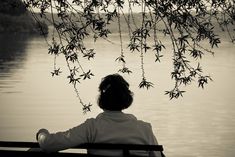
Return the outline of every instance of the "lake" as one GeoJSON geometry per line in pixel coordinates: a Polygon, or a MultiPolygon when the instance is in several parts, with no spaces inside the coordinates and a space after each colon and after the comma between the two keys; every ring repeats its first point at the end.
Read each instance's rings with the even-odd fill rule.
{"type": "MultiPolygon", "coordinates": [[[[131,75],[123,75],[130,83],[130,87],[134,94],[134,101],[131,107],[123,112],[135,114],[138,118],[151,123],[155,134],[160,144],[164,145],[165,153],[168,157],[233,157],[235,153],[235,97],[234,93],[235,85],[235,58],[234,45],[230,43],[226,37],[223,37],[223,42],[219,49],[215,49],[215,55],[208,54],[203,57],[201,64],[205,73],[211,76],[214,79],[203,89],[197,87],[197,82],[193,82],[190,86],[181,88],[187,91],[182,98],[175,100],[169,100],[168,96],[164,95],[165,91],[173,88],[174,83],[169,76],[173,66],[171,61],[172,55],[169,48],[165,50],[161,63],[155,63],[153,54],[145,54],[144,64],[147,78],[154,83],[154,87],[148,90],[137,88],[141,80],[140,58],[138,53],[130,53],[125,49],[127,65],[133,72],[131,75]]],[[[35,141],[35,134],[39,128],[47,128],[49,131],[54,132],[70,128],[84,122],[86,118],[94,117],[101,111],[96,104],[98,92],[98,86],[102,77],[108,74],[116,73],[121,66],[115,59],[120,55],[120,48],[117,35],[112,35],[111,40],[115,43],[113,44],[100,39],[95,45],[91,40],[86,40],[86,45],[96,49],[96,58],[89,61],[82,59],[82,64],[87,72],[90,68],[95,75],[92,79],[83,81],[79,86],[80,95],[85,103],[90,102],[93,104],[92,111],[84,115],[81,107],[72,86],[67,78],[68,73],[65,61],[62,56],[57,59],[57,66],[61,68],[62,73],[57,77],[52,77],[51,72],[53,69],[53,56],[48,55],[48,46],[42,37],[26,35],[14,35],[0,34],[0,140],[17,141],[35,141]]],[[[168,40],[163,38],[163,42],[169,47],[168,40]]],[[[126,45],[126,37],[124,43],[126,45]]]]}

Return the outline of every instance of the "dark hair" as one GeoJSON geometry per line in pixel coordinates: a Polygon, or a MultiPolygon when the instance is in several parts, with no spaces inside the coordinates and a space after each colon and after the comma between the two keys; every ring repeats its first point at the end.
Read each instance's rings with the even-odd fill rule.
{"type": "Polygon", "coordinates": [[[100,108],[107,110],[116,111],[120,111],[127,108],[132,104],[133,100],[133,94],[129,89],[129,85],[128,83],[121,75],[117,74],[111,74],[113,75],[109,75],[103,78],[99,86],[99,90],[100,94],[98,100],[98,104],[100,108]]]}

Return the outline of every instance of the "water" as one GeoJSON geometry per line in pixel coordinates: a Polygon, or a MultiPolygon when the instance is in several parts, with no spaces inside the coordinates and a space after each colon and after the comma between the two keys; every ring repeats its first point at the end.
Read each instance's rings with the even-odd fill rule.
{"type": "MultiPolygon", "coordinates": [[[[150,54],[146,55],[145,59],[146,77],[155,84],[154,89],[146,90],[138,89],[138,85],[141,80],[139,54],[128,53],[127,66],[134,72],[130,76],[123,75],[130,83],[132,91],[135,93],[133,105],[126,112],[135,114],[138,118],[150,122],[157,137],[160,144],[164,145],[166,155],[170,157],[233,157],[235,153],[235,99],[234,95],[235,59],[234,46],[224,38],[224,43],[216,52],[215,56],[207,55],[203,58],[202,63],[205,74],[210,74],[214,81],[209,83],[204,90],[197,88],[197,84],[193,83],[190,87],[186,87],[187,92],[184,97],[177,100],[170,100],[163,92],[172,89],[174,83],[170,78],[170,74],[172,66],[170,49],[167,49],[161,63],[154,63],[154,56],[150,54]]],[[[114,61],[119,55],[120,48],[118,44],[111,44],[100,39],[95,46],[89,39],[86,44],[96,49],[96,59],[89,62],[85,60],[81,61],[86,70],[92,69],[95,77],[90,80],[83,81],[79,88],[80,94],[84,101],[93,103],[92,111],[84,116],[80,105],[72,86],[68,84],[67,73],[65,62],[62,57],[58,59],[57,65],[64,72],[58,77],[51,77],[50,73],[53,69],[53,57],[47,54],[47,46],[43,38],[24,35],[0,35],[0,42],[0,140],[17,141],[35,141],[35,134],[39,128],[46,128],[53,132],[70,128],[79,124],[89,117],[94,117],[101,111],[96,105],[97,94],[98,94],[97,88],[102,77],[108,74],[117,72],[121,65],[114,61]]],[[[113,35],[111,38],[115,43],[118,43],[118,36],[113,35]]]]}

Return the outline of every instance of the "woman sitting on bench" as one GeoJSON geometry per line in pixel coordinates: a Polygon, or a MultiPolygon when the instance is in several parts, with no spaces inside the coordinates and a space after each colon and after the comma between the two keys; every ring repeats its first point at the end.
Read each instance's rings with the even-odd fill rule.
{"type": "MultiPolygon", "coordinates": [[[[83,123],[64,132],[50,133],[45,129],[40,129],[37,134],[37,139],[39,144],[43,151],[51,152],[55,152],[73,147],[85,143],[100,143],[123,144],[132,144],[155,145],[159,145],[153,133],[152,129],[151,124],[137,119],[134,115],[130,114],[126,114],[121,111],[125,109],[132,105],[133,97],[133,93],[129,89],[129,84],[125,81],[123,77],[117,74],[112,74],[114,75],[109,75],[104,78],[103,79],[99,87],[100,94],[98,100],[98,105],[104,111],[95,118],[88,119],[83,123]]],[[[102,155],[109,156],[122,156],[122,151],[115,150],[88,150],[88,154],[102,155]]],[[[139,151],[131,151],[131,154],[135,155],[144,156],[154,156],[161,157],[160,152],[149,151],[139,151]]]]}

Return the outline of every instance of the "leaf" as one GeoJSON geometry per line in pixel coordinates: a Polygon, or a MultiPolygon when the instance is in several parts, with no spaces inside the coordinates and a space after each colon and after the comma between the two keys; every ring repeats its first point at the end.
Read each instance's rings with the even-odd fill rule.
{"type": "Polygon", "coordinates": [[[212,49],[214,46],[218,47],[218,44],[221,43],[220,38],[213,38],[215,39],[211,39],[210,42],[212,49]]]}
{"type": "Polygon", "coordinates": [[[89,58],[94,58],[95,54],[94,49],[91,49],[86,52],[88,53],[84,53],[83,57],[88,59],[89,60],[91,59],[89,58]]]}
{"type": "Polygon", "coordinates": [[[54,69],[54,70],[55,71],[51,72],[52,76],[56,75],[57,76],[61,73],[63,72],[59,70],[61,69],[59,67],[58,69],[54,69]]]}
{"type": "Polygon", "coordinates": [[[66,56],[66,60],[68,60],[74,63],[78,58],[76,53],[75,52],[71,54],[66,56]]]}
{"type": "Polygon", "coordinates": [[[79,72],[79,67],[78,69],[75,65],[73,68],[74,69],[70,69],[70,73],[74,75],[77,75],[75,74],[79,72]]]}
{"type": "Polygon", "coordinates": [[[157,61],[160,62],[160,58],[164,56],[163,55],[155,54],[156,59],[155,60],[156,63],[157,61]]]}
{"type": "Polygon", "coordinates": [[[76,3],[74,4],[78,5],[82,4],[82,1],[80,0],[73,0],[72,3],[76,3]]]}
{"type": "Polygon", "coordinates": [[[145,23],[145,27],[150,27],[150,29],[152,25],[152,21],[151,20],[147,20],[145,23]]]}
{"type": "Polygon", "coordinates": [[[158,54],[161,50],[162,52],[163,47],[165,50],[165,46],[160,42],[158,43],[153,46],[153,50],[158,52],[158,54]]]}
{"type": "Polygon", "coordinates": [[[189,76],[181,78],[182,83],[185,85],[187,85],[192,82],[192,80],[191,76],[189,76]]]}
{"type": "Polygon", "coordinates": [[[59,45],[55,42],[51,43],[54,45],[50,45],[49,49],[48,50],[48,54],[52,54],[57,55],[59,54],[60,45],[59,45]]]}
{"type": "Polygon", "coordinates": [[[189,36],[190,35],[185,35],[178,38],[178,39],[181,46],[184,45],[185,45],[185,43],[189,44],[187,39],[189,36]]]}
{"type": "Polygon", "coordinates": [[[80,81],[80,78],[74,78],[75,75],[74,74],[70,74],[67,78],[69,78],[69,83],[72,83],[75,87],[76,83],[80,83],[79,79],[80,81]]]}
{"type": "Polygon", "coordinates": [[[92,75],[93,77],[94,75],[95,74],[91,73],[91,70],[89,70],[89,71],[85,73],[85,72],[81,75],[79,76],[84,78],[83,79],[83,80],[88,79],[86,78],[90,79],[92,75]]]}
{"type": "Polygon", "coordinates": [[[146,45],[148,44],[143,44],[144,53],[145,51],[146,53],[148,49],[149,51],[150,47],[146,45]]]}
{"type": "Polygon", "coordinates": [[[208,78],[211,82],[212,80],[210,76],[200,76],[198,79],[198,87],[200,87],[204,88],[204,85],[207,84],[208,84],[208,78]]]}
{"type": "Polygon", "coordinates": [[[91,111],[91,108],[92,104],[90,102],[88,105],[84,104],[83,107],[83,113],[86,114],[86,113],[91,111]]]}
{"type": "Polygon", "coordinates": [[[172,80],[173,78],[177,80],[181,75],[181,74],[178,70],[174,70],[176,71],[171,72],[171,76],[172,80]]]}
{"type": "Polygon", "coordinates": [[[202,71],[202,66],[201,68],[200,63],[198,63],[198,65],[196,69],[194,70],[201,73],[202,71]]]}
{"type": "Polygon", "coordinates": [[[119,72],[126,73],[130,74],[131,73],[133,72],[126,67],[121,68],[123,69],[119,69],[119,72]]]}
{"type": "Polygon", "coordinates": [[[150,82],[146,81],[146,80],[144,77],[139,85],[139,88],[145,88],[150,89],[148,88],[153,87],[154,84],[150,82]]]}
{"type": "Polygon", "coordinates": [[[202,56],[203,55],[205,54],[201,51],[196,49],[193,49],[188,51],[192,52],[190,54],[192,57],[198,59],[196,58],[200,58],[201,60],[202,56]]]}
{"type": "Polygon", "coordinates": [[[165,91],[165,95],[169,95],[170,100],[174,98],[177,98],[175,99],[179,98],[179,96],[183,97],[183,93],[185,93],[185,91],[181,91],[177,88],[172,89],[174,90],[169,91],[165,91]]]}
{"type": "Polygon", "coordinates": [[[116,0],[117,6],[123,8],[124,2],[123,0],[116,0]]]}
{"type": "Polygon", "coordinates": [[[135,43],[131,43],[127,46],[129,47],[131,52],[135,51],[136,49],[139,53],[140,52],[139,47],[141,47],[137,44],[135,43]]]}
{"type": "Polygon", "coordinates": [[[99,32],[99,36],[102,37],[107,37],[109,36],[107,35],[111,33],[109,29],[103,29],[99,32]]]}
{"type": "Polygon", "coordinates": [[[122,55],[118,57],[118,59],[117,57],[115,61],[126,63],[124,57],[126,56],[122,55]]]}

